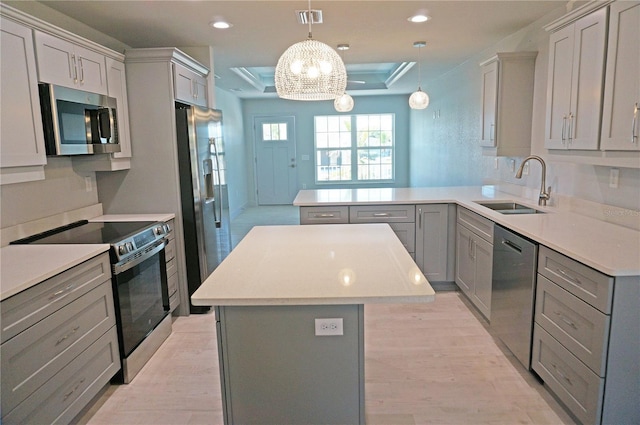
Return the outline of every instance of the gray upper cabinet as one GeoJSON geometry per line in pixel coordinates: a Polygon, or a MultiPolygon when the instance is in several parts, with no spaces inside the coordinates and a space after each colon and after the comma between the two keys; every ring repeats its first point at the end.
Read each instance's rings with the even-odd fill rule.
{"type": "Polygon", "coordinates": [[[601,105],[606,41],[607,8],[602,8],[561,28],[551,28],[549,51],[545,138],[545,148],[550,149],[568,149],[597,150],[599,146],[601,105]]]}
{"type": "Polygon", "coordinates": [[[49,34],[36,30],[35,35],[39,81],[101,94],[108,94],[106,67],[104,56],[81,46],[49,34]]]}
{"type": "Polygon", "coordinates": [[[0,82],[1,92],[0,120],[2,124],[0,128],[0,184],[14,183],[44,179],[44,166],[46,162],[44,139],[38,91],[36,65],[32,29],[2,16],[0,25],[1,37],[0,62],[2,78],[0,82]]]}
{"type": "Polygon", "coordinates": [[[607,58],[606,67],[602,121],[601,150],[621,150],[636,151],[640,150],[640,7],[640,1],[617,1],[610,6],[610,15],[607,58]]]}
{"type": "Polygon", "coordinates": [[[530,154],[531,146],[531,127],[533,107],[534,78],[535,62],[538,52],[509,52],[501,53],[480,64],[482,68],[482,130],[480,144],[483,148],[483,155],[506,156],[526,156],[530,154]]]}

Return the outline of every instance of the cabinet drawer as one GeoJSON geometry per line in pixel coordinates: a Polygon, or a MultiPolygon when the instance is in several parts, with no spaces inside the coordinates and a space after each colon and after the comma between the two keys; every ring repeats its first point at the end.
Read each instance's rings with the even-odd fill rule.
{"type": "Polygon", "coordinates": [[[167,276],[168,295],[171,296],[175,293],[177,292],[178,286],[178,276],[175,270],[172,274],[167,273],[168,277],[167,276]]]}
{"type": "Polygon", "coordinates": [[[166,262],[166,268],[167,276],[172,276],[170,275],[176,274],[177,270],[177,263],[175,258],[172,259],[166,262]]]}
{"type": "Polygon", "coordinates": [[[300,207],[300,224],[304,225],[309,224],[347,224],[349,221],[349,206],[326,206],[324,207],[300,207]]]}
{"type": "Polygon", "coordinates": [[[109,280],[101,285],[4,343],[0,347],[2,377],[1,384],[2,395],[1,404],[3,412],[9,412],[70,362],[108,330],[115,325],[114,305],[111,284],[109,280]]]}
{"type": "Polygon", "coordinates": [[[535,321],[598,375],[604,377],[606,365],[606,353],[609,330],[610,317],[604,314],[547,279],[539,274],[537,284],[535,321]]]}
{"type": "Polygon", "coordinates": [[[598,423],[602,408],[601,404],[604,386],[604,379],[599,377],[588,368],[550,335],[535,323],[532,356],[532,367],[544,381],[546,386],[559,398],[580,421],[586,424],[598,423]]]}
{"type": "Polygon", "coordinates": [[[493,231],[494,223],[490,220],[482,216],[463,207],[457,207],[457,222],[464,225],[478,235],[487,241],[493,244],[493,231]]]}
{"type": "Polygon", "coordinates": [[[180,302],[180,300],[178,292],[176,291],[174,294],[169,297],[169,301],[170,311],[172,312],[179,306],[180,302]]]}
{"type": "Polygon", "coordinates": [[[611,302],[613,294],[613,287],[614,279],[578,262],[552,250],[544,246],[540,246],[539,252],[538,269],[539,273],[573,294],[606,314],[611,314],[611,302]]]}
{"type": "Polygon", "coordinates": [[[44,318],[93,289],[111,277],[110,265],[108,253],[104,253],[56,276],[2,301],[0,312],[2,330],[1,331],[1,339],[3,343],[44,318]]]}
{"type": "Polygon", "coordinates": [[[175,240],[168,240],[168,242],[165,248],[165,261],[168,263],[175,258],[175,240]]]}
{"type": "Polygon", "coordinates": [[[120,368],[120,362],[117,338],[117,330],[114,326],[83,352],[18,406],[2,418],[2,422],[7,425],[12,424],[37,423],[47,424],[62,423],[69,423],[115,374],[120,368]]]}
{"type": "Polygon", "coordinates": [[[415,225],[412,223],[390,223],[389,225],[398,237],[407,251],[410,252],[415,252],[415,225]]]}
{"type": "Polygon", "coordinates": [[[415,223],[415,205],[382,205],[378,206],[372,205],[367,206],[349,206],[349,222],[354,224],[361,223],[375,223],[379,222],[394,223],[415,223]]]}

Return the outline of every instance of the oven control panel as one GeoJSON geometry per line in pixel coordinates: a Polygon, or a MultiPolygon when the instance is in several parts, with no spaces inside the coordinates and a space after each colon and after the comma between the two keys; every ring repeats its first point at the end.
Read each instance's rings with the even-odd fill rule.
{"type": "Polygon", "coordinates": [[[114,245],[115,254],[118,262],[124,260],[128,257],[136,256],[139,253],[143,251],[148,247],[155,244],[155,242],[164,238],[171,230],[167,224],[163,223],[157,223],[139,232],[120,241],[114,245]]]}

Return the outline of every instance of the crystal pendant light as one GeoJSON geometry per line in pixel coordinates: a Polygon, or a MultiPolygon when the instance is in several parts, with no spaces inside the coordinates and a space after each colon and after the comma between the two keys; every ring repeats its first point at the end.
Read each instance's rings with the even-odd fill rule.
{"type": "Polygon", "coordinates": [[[333,100],[345,92],[347,79],[344,64],[338,53],[329,46],[312,38],[311,26],[313,19],[310,0],[309,1],[309,31],[308,39],[290,46],[279,59],[275,71],[275,85],[278,96],[285,99],[309,101],[322,100],[333,100]]]}
{"type": "MultiPolygon", "coordinates": [[[[348,112],[352,110],[354,105],[354,101],[352,97],[345,92],[343,94],[335,98],[334,103],[334,107],[336,111],[341,112],[348,112]]],[[[337,47],[338,51],[345,51],[349,49],[349,44],[339,44],[337,47]]]]}
{"type": "MultiPolygon", "coordinates": [[[[424,109],[428,107],[429,101],[429,97],[421,88],[421,72],[420,55],[419,53],[418,62],[418,90],[412,93],[409,99],[409,104],[411,109],[424,109]]],[[[413,46],[418,48],[419,52],[422,47],[426,46],[426,41],[418,41],[414,42],[413,46]]]]}

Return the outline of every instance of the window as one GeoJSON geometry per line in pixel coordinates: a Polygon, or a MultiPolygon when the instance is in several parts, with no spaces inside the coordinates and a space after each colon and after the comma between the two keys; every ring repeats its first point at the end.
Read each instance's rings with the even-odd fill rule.
{"type": "Polygon", "coordinates": [[[315,116],[316,182],[347,182],[390,181],[394,180],[394,114],[377,114],[375,115],[351,115],[315,116]]]}
{"type": "Polygon", "coordinates": [[[284,141],[288,140],[287,135],[287,123],[263,123],[262,126],[263,137],[262,138],[263,141],[284,141]]]}

